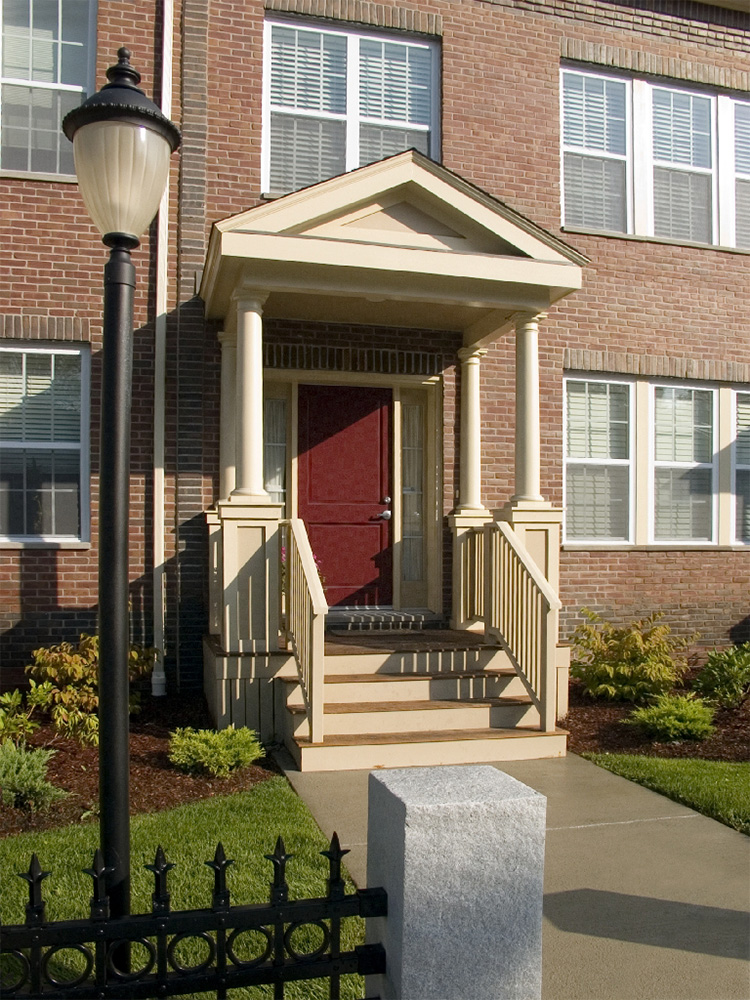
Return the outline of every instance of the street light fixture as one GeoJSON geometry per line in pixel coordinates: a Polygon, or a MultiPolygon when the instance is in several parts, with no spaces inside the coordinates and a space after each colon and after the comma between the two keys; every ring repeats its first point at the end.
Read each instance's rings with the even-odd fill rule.
{"type": "Polygon", "coordinates": [[[99,553],[99,768],[100,840],[105,864],[110,870],[107,887],[112,917],[130,913],[129,736],[129,642],[128,575],[130,431],[131,418],[134,269],[130,255],[156,213],[166,185],[171,154],[180,144],[180,131],[138,87],[141,75],[130,65],[128,48],[118,50],[118,64],[107,70],[108,84],[63,119],[63,133],[73,142],[75,166],[82,198],[111,255],[104,271],[103,356],[100,446],[99,553]]]}

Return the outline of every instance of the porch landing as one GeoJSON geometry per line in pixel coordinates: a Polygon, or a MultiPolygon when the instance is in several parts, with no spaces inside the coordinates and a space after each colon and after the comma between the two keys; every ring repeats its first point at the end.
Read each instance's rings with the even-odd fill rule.
{"type": "Polygon", "coordinates": [[[566,755],[566,731],[541,732],[539,712],[503,650],[478,633],[440,628],[392,628],[361,631],[333,626],[325,634],[325,680],[324,737],[322,743],[311,743],[303,696],[298,680],[291,676],[280,679],[285,690],[286,724],[284,739],[300,771],[316,771],[537,759],[566,755]]]}

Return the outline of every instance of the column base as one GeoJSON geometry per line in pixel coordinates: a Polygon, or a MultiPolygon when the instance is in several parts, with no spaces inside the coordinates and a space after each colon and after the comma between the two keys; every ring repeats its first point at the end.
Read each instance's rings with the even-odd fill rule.
{"type": "Polygon", "coordinates": [[[221,606],[216,610],[221,620],[220,637],[225,652],[274,652],[278,647],[280,596],[279,563],[279,522],[283,513],[283,505],[265,497],[235,494],[228,500],[217,503],[217,511],[220,528],[220,570],[221,606]]]}

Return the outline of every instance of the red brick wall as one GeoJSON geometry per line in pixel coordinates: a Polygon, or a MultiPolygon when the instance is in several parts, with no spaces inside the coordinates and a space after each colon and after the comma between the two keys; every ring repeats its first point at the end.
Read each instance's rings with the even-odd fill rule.
{"type": "MultiPolygon", "coordinates": [[[[408,5],[340,0],[304,0],[305,11],[340,12],[377,24],[435,25],[442,38],[442,162],[552,231],[559,233],[559,69],[561,52],[593,52],[624,68],[647,57],[657,69],[710,83],[721,72],[738,87],[750,72],[750,16],[681,0],[645,0],[620,4],[602,0],[408,0],[408,5]]],[[[213,329],[205,327],[195,291],[211,223],[259,202],[263,3],[251,0],[180,0],[175,15],[175,120],[183,126],[184,144],[175,161],[171,199],[167,423],[168,653],[187,684],[200,676],[200,634],[205,626],[205,540],[201,513],[215,498],[218,463],[218,352],[213,329]]],[[[748,362],[747,255],[563,232],[563,238],[591,258],[583,290],[553,309],[541,328],[543,488],[552,501],[561,501],[562,362],[566,347],[748,362]]],[[[106,255],[72,185],[0,177],[0,315],[72,317],[80,321],[76,337],[92,342],[92,530],[96,539],[97,416],[102,267],[106,255]]],[[[572,552],[562,557],[562,596],[570,613],[585,603],[620,618],[662,607],[675,618],[694,621],[708,639],[725,639],[744,619],[750,579],[750,552],[572,552]]],[[[23,664],[36,641],[92,625],[96,598],[96,545],[85,551],[0,551],[0,621],[11,628],[2,656],[5,683],[10,663],[23,664]]],[[[147,238],[135,256],[139,280],[136,305],[131,552],[136,632],[150,630],[152,401],[153,397],[153,253],[147,238]]],[[[491,349],[483,363],[483,469],[488,506],[500,505],[513,493],[513,343],[508,338],[491,349]]],[[[148,93],[153,93],[160,66],[160,30],[154,0],[100,0],[97,83],[122,43],[128,42],[148,93]]],[[[453,370],[446,370],[445,510],[451,509],[455,489],[454,442],[456,395],[453,370]]],[[[269,6],[293,7],[302,0],[268,0],[269,6]]],[[[0,322],[0,335],[12,336],[13,324],[0,322]]],[[[338,337],[331,328],[315,336],[338,337]]]]}

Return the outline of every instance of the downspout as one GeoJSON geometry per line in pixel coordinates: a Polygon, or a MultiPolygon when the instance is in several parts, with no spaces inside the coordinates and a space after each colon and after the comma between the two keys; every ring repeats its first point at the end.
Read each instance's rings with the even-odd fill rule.
{"type": "MultiPolygon", "coordinates": [[[[152,583],[153,597],[153,644],[157,652],[151,683],[152,696],[166,696],[166,677],[164,668],[165,640],[165,592],[166,576],[165,553],[165,406],[166,384],[166,341],[168,293],[169,212],[170,186],[168,178],[160,206],[157,225],[156,293],[155,339],[154,348],[154,426],[153,449],[153,571],[152,583]]],[[[174,0],[162,0],[162,44],[161,111],[171,119],[174,33],[174,0]]]]}

